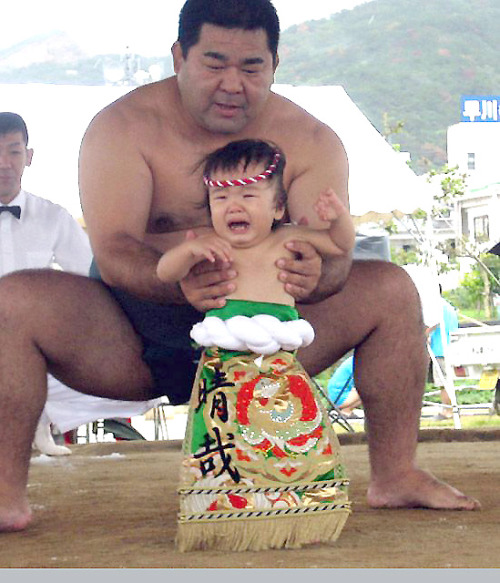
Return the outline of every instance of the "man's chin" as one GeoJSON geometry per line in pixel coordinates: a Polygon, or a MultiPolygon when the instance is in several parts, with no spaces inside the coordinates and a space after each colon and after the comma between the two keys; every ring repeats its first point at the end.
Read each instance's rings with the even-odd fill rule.
{"type": "Polygon", "coordinates": [[[232,135],[241,132],[247,125],[250,121],[246,118],[239,116],[231,118],[213,117],[204,119],[202,123],[208,131],[219,134],[232,135]]]}
{"type": "Polygon", "coordinates": [[[1,190],[0,191],[0,203],[3,204],[7,204],[11,202],[19,192],[20,188],[16,190],[9,189],[1,190]]]}

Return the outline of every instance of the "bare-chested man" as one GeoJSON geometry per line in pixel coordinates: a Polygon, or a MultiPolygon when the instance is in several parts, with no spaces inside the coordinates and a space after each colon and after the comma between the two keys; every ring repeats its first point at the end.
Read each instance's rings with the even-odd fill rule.
{"type": "MultiPolygon", "coordinates": [[[[187,399],[191,384],[192,356],[186,349],[189,327],[200,314],[187,303],[202,311],[223,305],[225,296],[233,292],[235,274],[230,265],[190,273],[180,284],[164,284],[155,273],[162,252],[182,239],[186,230],[209,225],[207,210],[201,204],[204,195],[199,164],[208,153],[232,140],[250,137],[267,139],[281,145],[288,159],[285,178],[291,220],[319,224],[311,205],[320,192],[331,186],[347,205],[347,159],[340,140],[331,130],[293,104],[269,91],[277,63],[279,23],[269,0],[187,0],[180,17],[179,40],[173,47],[175,77],[137,89],[102,111],[91,123],[83,141],[80,164],[81,199],[96,260],[104,283],[56,271],[24,272],[7,276],[0,281],[0,531],[21,530],[32,520],[26,490],[32,438],[46,398],[46,371],[77,390],[106,397],[136,400],[146,399],[165,393],[176,403],[187,399]],[[171,359],[186,365],[183,375],[171,375],[171,359]]],[[[279,259],[280,279],[299,303],[299,311],[316,329],[316,341],[298,355],[308,372],[315,375],[355,346],[356,350],[356,385],[364,403],[369,431],[371,479],[368,502],[375,507],[426,506],[436,508],[475,509],[480,504],[415,466],[415,456],[422,394],[427,366],[424,332],[417,292],[406,274],[394,265],[375,262],[351,263],[350,258],[336,257],[322,263],[313,248],[304,242],[294,244],[298,259],[279,259]]],[[[0,176],[9,171],[0,166],[0,176]]]]}

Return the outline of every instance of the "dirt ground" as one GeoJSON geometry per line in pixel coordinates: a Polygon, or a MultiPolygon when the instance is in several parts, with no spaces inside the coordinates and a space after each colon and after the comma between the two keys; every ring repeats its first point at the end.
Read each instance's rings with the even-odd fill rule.
{"type": "Polygon", "coordinates": [[[26,532],[0,535],[0,568],[356,568],[500,568],[500,431],[428,430],[421,432],[419,463],[464,491],[480,499],[484,509],[477,512],[410,510],[373,510],[366,505],[365,496],[368,479],[368,456],[363,434],[341,436],[343,453],[351,478],[350,494],[354,511],[335,545],[313,545],[300,550],[230,553],[215,552],[179,553],[174,546],[178,502],[175,491],[178,468],[181,458],[180,441],[102,443],[72,446],[73,454],[67,458],[48,458],[34,453],[30,472],[29,493],[35,512],[34,522],[26,532]]]}

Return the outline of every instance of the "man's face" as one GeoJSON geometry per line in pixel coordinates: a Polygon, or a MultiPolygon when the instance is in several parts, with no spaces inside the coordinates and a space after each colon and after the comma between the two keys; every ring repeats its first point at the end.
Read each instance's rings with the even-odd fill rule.
{"type": "Polygon", "coordinates": [[[262,29],[247,31],[240,29],[228,29],[204,23],[201,30],[199,42],[190,49],[185,60],[182,54],[180,46],[177,42],[173,49],[175,70],[183,106],[196,123],[213,133],[232,134],[239,132],[260,113],[269,95],[270,86],[273,82],[275,69],[271,52],[268,47],[266,32],[262,29]]]}
{"type": "Polygon", "coordinates": [[[21,132],[13,132],[0,135],[0,202],[6,204],[12,200],[19,192],[21,188],[21,180],[25,167],[30,165],[32,160],[33,150],[27,148],[24,142],[23,137],[21,132]]]}

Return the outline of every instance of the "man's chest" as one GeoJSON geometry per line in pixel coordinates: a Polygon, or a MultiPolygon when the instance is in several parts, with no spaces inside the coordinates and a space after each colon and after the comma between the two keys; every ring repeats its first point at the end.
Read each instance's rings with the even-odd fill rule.
{"type": "Polygon", "coordinates": [[[184,165],[179,165],[176,169],[169,164],[167,168],[160,168],[153,173],[152,198],[150,213],[147,229],[147,233],[156,234],[179,231],[209,225],[210,221],[206,196],[202,180],[202,173],[193,171],[193,169],[184,165]]]}

